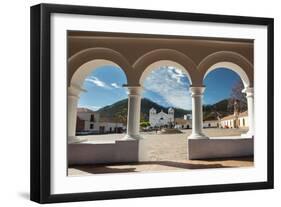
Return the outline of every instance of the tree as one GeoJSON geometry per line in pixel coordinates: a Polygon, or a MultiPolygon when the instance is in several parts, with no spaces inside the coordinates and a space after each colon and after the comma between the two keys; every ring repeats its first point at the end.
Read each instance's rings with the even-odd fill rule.
{"type": "Polygon", "coordinates": [[[122,122],[120,123],[126,124],[127,122],[127,108],[123,108],[121,111],[117,111],[113,116],[113,118],[117,120],[117,122],[122,122]]]}
{"type": "Polygon", "coordinates": [[[234,85],[231,92],[230,98],[228,104],[228,111],[232,113],[233,113],[235,101],[238,102],[239,106],[239,111],[243,111],[247,110],[247,102],[246,95],[241,91],[245,88],[244,87],[243,83],[240,78],[234,85]]]}
{"type": "Polygon", "coordinates": [[[150,126],[150,123],[145,121],[144,121],[140,123],[140,126],[143,128],[150,126]]]}

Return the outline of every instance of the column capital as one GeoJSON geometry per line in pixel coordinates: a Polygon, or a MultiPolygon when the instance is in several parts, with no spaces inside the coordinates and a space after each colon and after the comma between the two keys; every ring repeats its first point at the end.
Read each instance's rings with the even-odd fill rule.
{"type": "Polygon", "coordinates": [[[247,94],[247,97],[253,97],[254,95],[254,88],[250,87],[246,87],[248,88],[244,88],[242,91],[242,92],[247,94]]]}
{"type": "Polygon", "coordinates": [[[79,98],[79,94],[82,92],[86,92],[86,90],[80,87],[75,85],[70,85],[72,86],[69,86],[67,90],[68,90],[68,96],[71,97],[79,98]]]}
{"type": "Polygon", "coordinates": [[[189,88],[189,90],[192,96],[202,96],[205,90],[205,86],[192,86],[192,84],[189,88]]]}
{"type": "Polygon", "coordinates": [[[140,96],[143,88],[140,86],[126,86],[127,89],[128,87],[128,95],[133,96],[140,96]]]}

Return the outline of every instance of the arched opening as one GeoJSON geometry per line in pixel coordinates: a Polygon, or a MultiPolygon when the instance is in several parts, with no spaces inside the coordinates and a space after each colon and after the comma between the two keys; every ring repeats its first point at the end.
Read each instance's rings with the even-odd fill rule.
{"type": "Polygon", "coordinates": [[[71,56],[68,60],[68,75],[67,80],[68,86],[74,85],[81,86],[85,78],[93,68],[96,68],[105,65],[112,65],[119,66],[125,73],[128,80],[130,76],[132,71],[131,66],[123,55],[116,51],[108,48],[101,48],[90,48],[82,50],[71,56]]]}
{"type": "Polygon", "coordinates": [[[195,83],[193,82],[198,82],[198,77],[196,74],[196,65],[192,59],[186,55],[176,50],[170,49],[157,49],[152,51],[151,51],[138,58],[135,62],[133,66],[136,72],[136,76],[138,79],[140,84],[142,84],[147,75],[153,70],[162,66],[173,66],[181,70],[184,74],[188,76],[189,79],[191,84],[195,83]]]}
{"type": "Polygon", "coordinates": [[[140,84],[142,88],[141,116],[140,119],[141,124],[140,131],[140,135],[144,140],[146,149],[141,149],[147,153],[144,160],[147,161],[164,160],[168,161],[178,159],[186,159],[186,147],[181,149],[178,151],[179,146],[185,146],[185,142],[187,137],[191,132],[190,126],[192,125],[190,118],[191,114],[191,99],[189,91],[190,82],[190,76],[187,70],[180,64],[173,61],[164,60],[152,63],[145,69],[140,79],[140,84]],[[177,142],[179,145],[172,144],[177,142]]]}
{"type": "Polygon", "coordinates": [[[246,113],[248,109],[247,104],[247,100],[245,95],[242,91],[244,88],[250,85],[249,79],[244,71],[238,66],[234,64],[221,62],[213,65],[210,69],[206,71],[203,82],[206,88],[205,89],[203,101],[203,122],[214,123],[214,126],[218,129],[204,129],[205,134],[212,136],[221,136],[225,137],[234,136],[240,136],[248,131],[248,127],[240,127],[240,121],[241,117],[246,113]],[[225,129],[229,130],[219,130],[218,125],[219,127],[225,129]],[[218,132],[213,135],[216,130],[218,132]]]}
{"type": "MultiPolygon", "coordinates": [[[[151,64],[143,71],[140,77],[139,83],[143,86],[144,85],[144,81],[146,80],[148,76],[150,76],[152,72],[158,69],[159,70],[168,69],[168,71],[171,70],[175,70],[176,73],[182,77],[183,75],[186,76],[189,82],[189,85],[193,84],[192,83],[192,79],[189,73],[185,68],[185,67],[178,63],[174,61],[168,60],[160,60],[162,61],[158,61],[151,64]]],[[[177,76],[177,74],[174,75],[177,76]]]]}
{"type": "Polygon", "coordinates": [[[207,76],[207,75],[213,71],[218,69],[223,68],[230,70],[237,74],[243,83],[243,84],[245,88],[250,86],[251,84],[251,82],[246,73],[240,66],[234,63],[230,62],[218,62],[213,65],[206,71],[203,78],[204,81],[207,76]]]}
{"type": "Polygon", "coordinates": [[[109,69],[108,65],[109,66],[118,70],[119,69],[122,71],[123,75],[125,78],[127,84],[127,79],[126,74],[124,71],[119,65],[112,61],[103,59],[94,59],[96,60],[92,60],[83,64],[74,72],[70,78],[70,87],[73,86],[82,89],[85,80],[94,70],[99,69],[103,67],[109,69]]]}
{"type": "Polygon", "coordinates": [[[253,87],[254,83],[253,82],[254,77],[253,72],[253,66],[251,62],[243,56],[240,54],[235,52],[229,51],[220,51],[211,54],[206,57],[199,63],[198,68],[198,70],[199,74],[202,84],[204,79],[207,75],[209,73],[217,68],[227,68],[234,71],[235,72],[239,75],[245,87],[253,87]]]}
{"type": "Polygon", "coordinates": [[[102,140],[119,139],[124,136],[124,132],[126,131],[127,113],[127,89],[122,86],[127,84],[127,78],[125,72],[114,62],[107,60],[99,59],[101,60],[92,60],[80,66],[75,72],[70,80],[70,85],[68,88],[68,137],[74,137],[79,140],[88,141],[94,141],[101,138],[99,135],[103,134],[102,140]],[[110,133],[110,137],[106,135],[110,133]]]}

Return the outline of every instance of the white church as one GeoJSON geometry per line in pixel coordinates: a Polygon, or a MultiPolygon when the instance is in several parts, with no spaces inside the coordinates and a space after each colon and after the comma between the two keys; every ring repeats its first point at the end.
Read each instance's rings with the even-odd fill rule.
{"type": "Polygon", "coordinates": [[[151,108],[149,112],[149,120],[150,126],[155,127],[165,126],[169,126],[170,124],[174,124],[174,110],[173,108],[169,108],[168,111],[168,113],[163,112],[163,110],[161,110],[158,114],[156,110],[157,109],[151,108]]]}

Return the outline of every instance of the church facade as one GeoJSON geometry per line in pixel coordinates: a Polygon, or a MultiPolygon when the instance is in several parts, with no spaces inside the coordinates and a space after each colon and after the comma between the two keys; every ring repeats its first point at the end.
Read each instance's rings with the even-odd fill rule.
{"type": "Polygon", "coordinates": [[[163,112],[163,110],[161,110],[158,114],[156,110],[157,109],[151,108],[149,112],[149,120],[150,126],[155,127],[170,126],[168,125],[174,124],[174,110],[175,109],[171,108],[168,109],[168,113],[163,112]]]}

